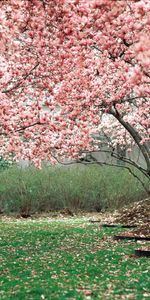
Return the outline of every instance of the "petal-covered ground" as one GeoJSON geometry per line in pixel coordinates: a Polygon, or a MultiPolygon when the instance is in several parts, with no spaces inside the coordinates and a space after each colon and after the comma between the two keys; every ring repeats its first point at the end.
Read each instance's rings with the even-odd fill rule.
{"type": "Polygon", "coordinates": [[[0,251],[1,255],[0,270],[1,275],[0,288],[0,299],[5,300],[36,300],[41,299],[58,300],[69,299],[73,300],[116,299],[150,299],[150,259],[143,257],[139,258],[134,255],[135,248],[147,247],[148,243],[141,241],[114,241],[113,235],[123,232],[123,228],[103,228],[97,223],[89,223],[89,216],[67,217],[62,215],[55,218],[49,217],[34,219],[19,219],[3,217],[0,223],[0,251]]]}

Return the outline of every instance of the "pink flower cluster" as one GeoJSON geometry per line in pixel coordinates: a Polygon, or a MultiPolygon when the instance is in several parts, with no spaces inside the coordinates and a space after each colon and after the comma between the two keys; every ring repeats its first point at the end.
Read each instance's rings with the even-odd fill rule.
{"type": "Polygon", "coordinates": [[[93,141],[93,132],[104,133],[112,139],[113,144],[125,144],[131,147],[135,142],[141,147],[149,142],[150,138],[150,0],[122,0],[118,1],[100,0],[51,0],[47,1],[35,0],[0,0],[0,138],[0,155],[15,154],[16,158],[30,159],[39,167],[41,160],[48,160],[53,163],[54,159],[75,158],[79,157],[82,151],[92,151],[96,147],[93,141]]]}

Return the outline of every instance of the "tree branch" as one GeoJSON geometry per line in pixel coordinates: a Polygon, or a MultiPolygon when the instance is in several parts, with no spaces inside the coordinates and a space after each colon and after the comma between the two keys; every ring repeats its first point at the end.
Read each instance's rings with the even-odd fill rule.
{"type": "Polygon", "coordinates": [[[137,131],[127,122],[125,122],[119,113],[114,106],[114,110],[112,109],[110,110],[110,114],[112,114],[119,122],[130,134],[141,151],[145,159],[147,166],[147,172],[150,177],[150,151],[146,144],[141,144],[142,139],[137,131]]]}
{"type": "Polygon", "coordinates": [[[32,74],[33,70],[34,70],[38,67],[39,63],[39,61],[29,72],[29,73],[22,76],[23,77],[17,84],[12,87],[2,91],[2,93],[5,93],[6,94],[14,90],[19,88],[19,87],[22,82],[22,80],[25,80],[32,74]]]}
{"type": "Polygon", "coordinates": [[[141,184],[144,189],[149,196],[150,192],[147,188],[145,184],[143,182],[138,175],[137,175],[127,166],[121,166],[114,163],[100,162],[95,160],[93,161],[79,160],[81,159],[67,162],[63,162],[59,160],[56,156],[53,155],[54,159],[56,159],[57,162],[63,165],[81,164],[88,166],[86,165],[94,165],[94,164],[102,166],[105,165],[107,166],[120,168],[127,169],[132,176],[138,180],[141,184]]]}

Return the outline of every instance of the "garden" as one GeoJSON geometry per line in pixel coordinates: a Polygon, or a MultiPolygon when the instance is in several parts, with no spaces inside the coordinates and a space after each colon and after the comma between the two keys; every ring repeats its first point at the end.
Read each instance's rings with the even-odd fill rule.
{"type": "Polygon", "coordinates": [[[137,300],[150,299],[150,139],[150,1],[145,0],[20,0],[0,0],[0,250],[0,270],[1,274],[0,291],[0,300],[36,300],[45,299],[54,300],[133,299],[137,300]]]}

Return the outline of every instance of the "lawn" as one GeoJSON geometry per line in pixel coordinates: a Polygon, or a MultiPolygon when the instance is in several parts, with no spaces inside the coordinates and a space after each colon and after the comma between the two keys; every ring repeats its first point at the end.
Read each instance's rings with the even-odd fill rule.
{"type": "Polygon", "coordinates": [[[150,299],[150,258],[137,258],[133,255],[135,247],[140,247],[140,243],[126,241],[118,242],[112,239],[113,234],[120,232],[123,229],[100,228],[98,224],[91,224],[85,216],[81,218],[67,218],[58,220],[44,219],[23,221],[21,220],[4,220],[0,222],[0,244],[1,248],[0,255],[0,271],[1,275],[0,290],[0,299],[28,300],[45,299],[59,300],[68,299],[131,299],[150,299]]]}

